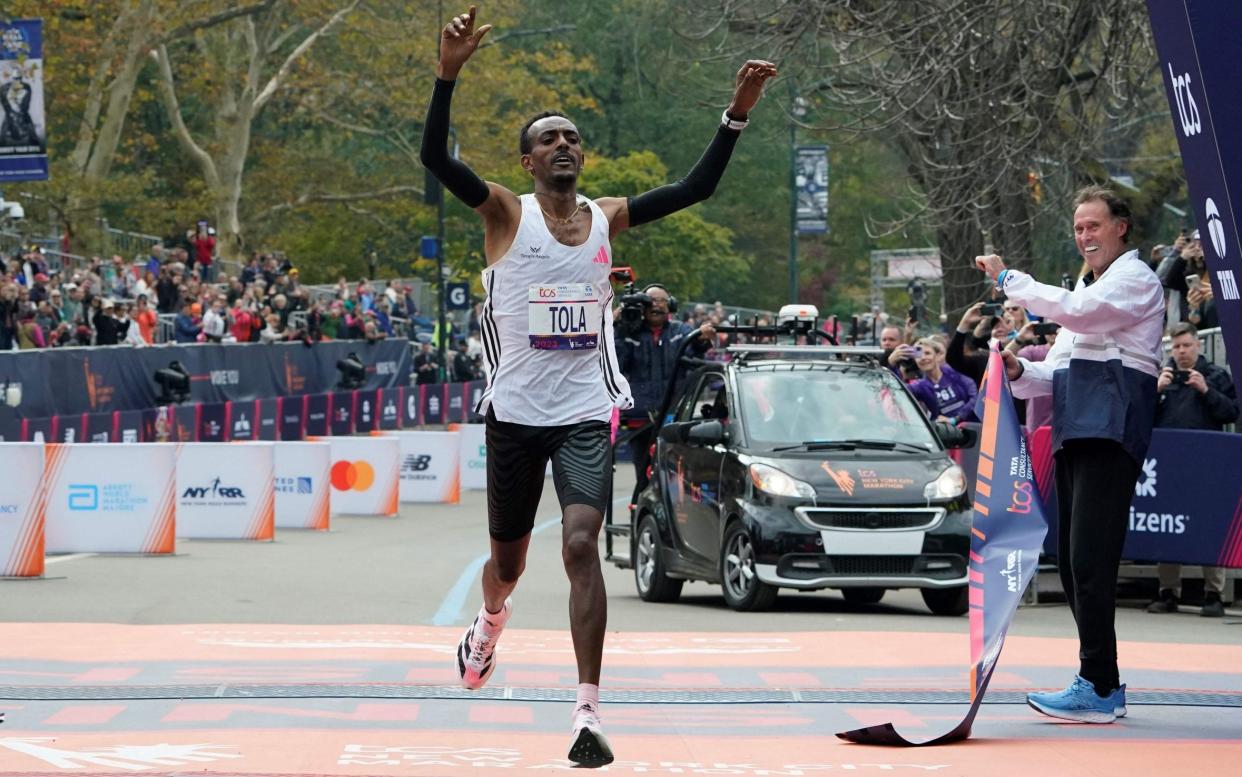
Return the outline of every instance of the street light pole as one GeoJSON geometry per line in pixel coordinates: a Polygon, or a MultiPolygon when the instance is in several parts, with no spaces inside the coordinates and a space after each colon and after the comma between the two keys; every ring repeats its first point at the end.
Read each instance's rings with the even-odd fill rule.
{"type": "Polygon", "coordinates": [[[789,176],[790,204],[788,274],[789,292],[789,304],[796,304],[798,295],[798,268],[797,264],[798,248],[797,223],[796,141],[796,125],[791,119],[790,126],[790,153],[789,176]]]}

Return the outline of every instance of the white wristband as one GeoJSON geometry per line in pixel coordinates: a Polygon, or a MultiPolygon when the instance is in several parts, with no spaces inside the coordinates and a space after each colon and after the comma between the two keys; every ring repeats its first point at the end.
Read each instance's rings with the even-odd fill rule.
{"type": "Polygon", "coordinates": [[[721,122],[723,126],[729,129],[740,131],[744,129],[748,126],[749,122],[748,120],[740,120],[732,119],[725,110],[722,114],[721,122]]]}

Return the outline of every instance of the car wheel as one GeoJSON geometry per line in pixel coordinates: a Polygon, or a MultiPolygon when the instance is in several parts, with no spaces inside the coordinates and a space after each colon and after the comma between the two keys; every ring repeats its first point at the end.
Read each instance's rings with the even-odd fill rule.
{"type": "Polygon", "coordinates": [[[671,578],[666,575],[662,555],[662,544],[655,519],[649,515],[644,515],[640,522],[634,542],[632,565],[634,570],[637,592],[642,600],[652,602],[675,602],[680,596],[684,582],[680,579],[671,578]]]}
{"type": "Polygon", "coordinates": [[[968,609],[968,598],[967,585],[944,589],[921,589],[921,594],[925,603],[932,612],[937,615],[958,616],[966,613],[968,609]]]}
{"type": "Polygon", "coordinates": [[[879,587],[860,587],[856,588],[846,588],[840,589],[845,601],[854,604],[875,604],[881,601],[885,594],[886,590],[879,587]]]}
{"type": "Polygon", "coordinates": [[[769,609],[777,598],[778,587],[762,582],[758,577],[755,567],[755,548],[748,529],[741,522],[734,522],[726,531],[719,565],[722,590],[728,607],[741,611],[759,611],[769,609]]]}

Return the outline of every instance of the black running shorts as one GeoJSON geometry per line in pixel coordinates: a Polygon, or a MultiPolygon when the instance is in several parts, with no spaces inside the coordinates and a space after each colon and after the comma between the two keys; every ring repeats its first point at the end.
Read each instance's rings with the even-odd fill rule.
{"type": "Polygon", "coordinates": [[[521,539],[531,532],[543,488],[547,461],[552,461],[554,483],[562,511],[571,504],[587,505],[605,513],[612,496],[612,467],[610,452],[610,424],[600,421],[587,421],[563,426],[541,427],[498,421],[489,407],[486,419],[487,476],[489,532],[493,539],[506,542],[521,539]]]}

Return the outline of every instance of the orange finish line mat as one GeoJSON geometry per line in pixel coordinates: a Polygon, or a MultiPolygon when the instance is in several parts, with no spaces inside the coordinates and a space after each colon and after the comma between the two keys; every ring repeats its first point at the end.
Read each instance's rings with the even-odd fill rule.
{"type": "MultiPolygon", "coordinates": [[[[420,626],[322,626],[47,624],[4,624],[0,655],[0,774],[433,775],[546,773],[571,767],[565,759],[575,677],[572,648],[566,632],[506,630],[489,687],[475,695],[457,688],[451,661],[461,629],[420,626]]],[[[891,720],[909,739],[932,738],[955,725],[966,709],[966,637],[952,634],[901,632],[765,633],[627,633],[610,633],[606,645],[601,707],[604,724],[618,760],[600,772],[631,775],[825,775],[845,772],[968,775],[1239,775],[1242,762],[1242,646],[1124,642],[1120,646],[1124,680],[1129,684],[1129,717],[1108,726],[1064,724],[1038,715],[1021,701],[1027,689],[1063,687],[1074,674],[1076,646],[1070,639],[1011,637],[969,741],[951,746],[897,749],[854,745],[835,739],[834,732],[891,720]]]]}

